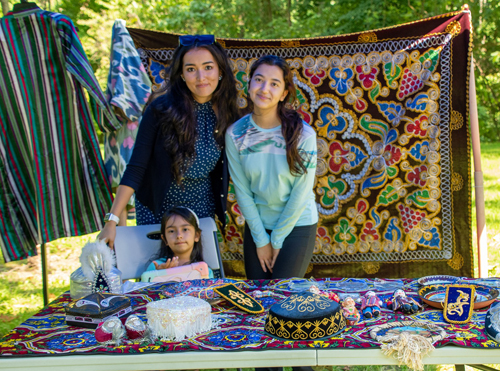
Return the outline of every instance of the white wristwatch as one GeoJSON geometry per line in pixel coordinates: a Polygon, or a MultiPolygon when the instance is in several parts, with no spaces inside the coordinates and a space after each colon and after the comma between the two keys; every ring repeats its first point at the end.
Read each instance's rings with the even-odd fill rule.
{"type": "Polygon", "coordinates": [[[120,219],[119,217],[111,213],[107,213],[104,218],[104,222],[113,221],[117,224],[119,223],[120,219]]]}

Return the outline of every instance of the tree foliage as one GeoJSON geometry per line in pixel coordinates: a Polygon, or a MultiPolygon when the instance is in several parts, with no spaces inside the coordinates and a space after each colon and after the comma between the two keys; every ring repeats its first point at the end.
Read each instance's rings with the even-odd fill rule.
{"type": "MultiPolygon", "coordinates": [[[[155,30],[194,34],[210,33],[220,37],[269,39],[270,38],[297,38],[343,34],[387,27],[457,10],[463,5],[465,1],[449,0],[432,1],[425,0],[217,0],[48,0],[38,2],[42,7],[68,15],[74,20],[85,48],[100,82],[104,85],[109,67],[109,52],[112,25],[115,19],[122,18],[131,26],[155,30]]],[[[482,140],[500,141],[500,44],[500,2],[496,0],[471,0],[470,5],[474,29],[474,52],[479,114],[482,140]]]]}

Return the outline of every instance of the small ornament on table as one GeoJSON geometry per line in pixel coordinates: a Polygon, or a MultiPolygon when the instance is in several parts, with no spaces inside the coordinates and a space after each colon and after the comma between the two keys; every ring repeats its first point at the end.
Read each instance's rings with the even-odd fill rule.
{"type": "Polygon", "coordinates": [[[353,326],[357,324],[358,323],[360,319],[360,315],[357,309],[356,308],[354,298],[347,296],[342,303],[342,310],[343,314],[346,319],[349,326],[353,326]]]}
{"type": "Polygon", "coordinates": [[[136,315],[132,313],[125,322],[125,327],[127,334],[128,339],[134,342],[140,342],[144,339],[148,337],[150,332],[144,322],[136,315]]]}
{"type": "Polygon", "coordinates": [[[423,309],[421,305],[412,298],[407,296],[403,290],[399,289],[393,293],[393,300],[389,300],[387,304],[388,308],[394,311],[399,310],[405,314],[415,314],[418,310],[423,309]]]}
{"type": "Polygon", "coordinates": [[[320,295],[328,298],[338,303],[340,302],[340,299],[338,295],[334,292],[321,291],[316,285],[312,285],[309,289],[308,291],[314,294],[320,295]]]}
{"type": "Polygon", "coordinates": [[[258,290],[255,290],[250,293],[250,294],[253,298],[258,299],[266,297],[275,297],[280,299],[284,299],[287,297],[286,296],[272,291],[270,290],[266,290],[262,291],[258,290]]]}
{"type": "Polygon", "coordinates": [[[111,344],[119,345],[126,331],[120,319],[116,316],[112,316],[107,319],[99,324],[95,331],[95,337],[97,341],[106,345],[111,344]]]}
{"type": "Polygon", "coordinates": [[[376,295],[374,291],[369,291],[361,298],[361,309],[364,317],[369,318],[374,318],[379,316],[381,307],[383,303],[376,295]]]}

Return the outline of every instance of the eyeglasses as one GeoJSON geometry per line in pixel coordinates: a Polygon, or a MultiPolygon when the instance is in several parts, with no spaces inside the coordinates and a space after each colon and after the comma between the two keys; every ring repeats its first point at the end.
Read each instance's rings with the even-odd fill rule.
{"type": "Polygon", "coordinates": [[[202,45],[209,45],[214,43],[215,39],[214,35],[181,35],[183,36],[179,36],[179,41],[180,45],[184,46],[188,46],[195,45],[195,46],[202,45]]]}

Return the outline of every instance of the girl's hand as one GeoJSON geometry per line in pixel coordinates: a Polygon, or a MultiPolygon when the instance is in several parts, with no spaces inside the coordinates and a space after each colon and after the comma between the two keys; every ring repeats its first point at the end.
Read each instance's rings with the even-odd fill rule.
{"type": "Polygon", "coordinates": [[[108,245],[110,249],[114,249],[114,241],[116,237],[116,224],[114,221],[110,221],[106,223],[104,227],[100,233],[97,238],[102,241],[104,241],[108,245]]]}
{"type": "Polygon", "coordinates": [[[153,261],[153,262],[155,266],[156,270],[165,269],[176,267],[178,266],[178,257],[173,257],[171,260],[170,258],[164,263],[159,264],[155,261],[153,261]]]}
{"type": "MultiPolygon", "coordinates": [[[[265,245],[257,248],[257,254],[262,268],[264,272],[267,272],[266,267],[267,267],[272,274],[272,269],[274,265],[275,258],[273,258],[273,253],[274,255],[273,249],[271,245],[271,243],[269,243],[265,245]]],[[[278,252],[279,254],[279,249],[278,252]]],[[[276,256],[277,258],[277,253],[276,256]]]]}
{"type": "Polygon", "coordinates": [[[281,250],[282,249],[274,249],[273,247],[272,252],[272,267],[274,267],[276,261],[279,254],[281,250]]]}

